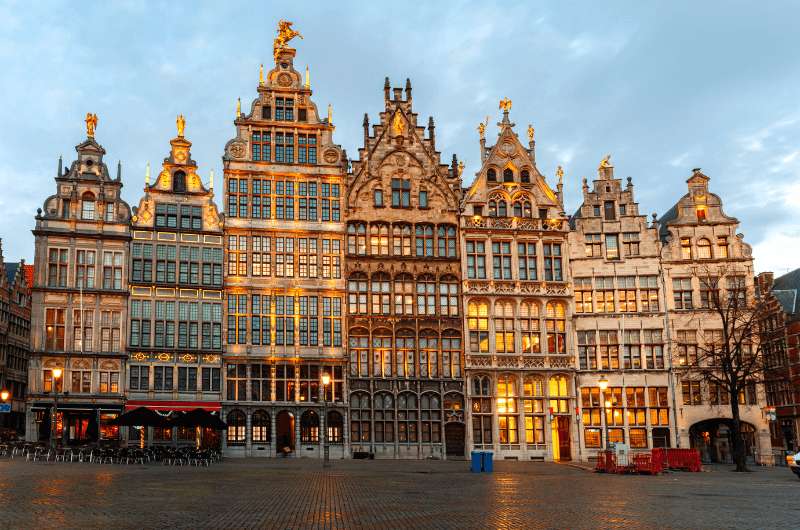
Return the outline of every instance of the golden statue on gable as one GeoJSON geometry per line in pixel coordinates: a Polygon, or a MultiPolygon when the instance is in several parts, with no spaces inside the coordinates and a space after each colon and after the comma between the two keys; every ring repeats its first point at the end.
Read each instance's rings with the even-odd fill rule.
{"type": "Polygon", "coordinates": [[[600,169],[612,167],[610,161],[611,154],[607,154],[601,161],[599,166],[598,169],[600,169]]]}
{"type": "Polygon", "coordinates": [[[95,132],[97,126],[98,120],[97,114],[87,113],[85,119],[87,135],[90,138],[94,138],[95,132]]]}
{"type": "Polygon", "coordinates": [[[534,127],[530,124],[529,123],[527,130],[527,135],[530,143],[534,141],[535,130],[534,127]]]}
{"type": "Polygon", "coordinates": [[[285,20],[279,20],[277,32],[278,34],[274,41],[273,49],[275,58],[277,59],[278,51],[287,47],[287,43],[295,37],[304,38],[298,31],[292,29],[293,23],[285,20]]]}
{"type": "Polygon", "coordinates": [[[563,179],[564,173],[562,166],[559,165],[556,171],[556,175],[558,179],[558,183],[561,184],[563,183],[563,179]]]}
{"type": "Polygon", "coordinates": [[[393,130],[396,136],[402,136],[404,132],[405,128],[405,123],[400,111],[396,111],[392,124],[393,130]]]}
{"type": "Polygon", "coordinates": [[[183,138],[184,136],[185,122],[186,124],[185,119],[183,115],[179,114],[176,119],[176,125],[178,137],[183,138]]]}
{"type": "Polygon", "coordinates": [[[499,108],[505,112],[507,112],[511,109],[512,105],[512,101],[509,98],[505,97],[499,102],[499,108]]]}

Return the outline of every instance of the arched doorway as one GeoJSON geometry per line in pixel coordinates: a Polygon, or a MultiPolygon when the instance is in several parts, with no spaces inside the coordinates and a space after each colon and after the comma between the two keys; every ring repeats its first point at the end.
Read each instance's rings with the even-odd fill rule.
{"type": "MultiPolygon", "coordinates": [[[[699,450],[702,463],[732,463],[733,442],[731,438],[731,431],[732,419],[718,418],[701,421],[691,426],[690,431],[690,446],[699,450]]],[[[755,462],[755,427],[748,423],[741,422],[741,433],[744,441],[747,460],[751,462],[755,462]]]]}
{"type": "Polygon", "coordinates": [[[295,419],[293,414],[287,411],[280,411],[276,418],[276,442],[278,452],[286,454],[293,452],[295,448],[295,419]]]}
{"type": "Polygon", "coordinates": [[[465,425],[462,423],[451,422],[445,424],[445,433],[446,455],[449,457],[464,457],[465,453],[465,425]]]}

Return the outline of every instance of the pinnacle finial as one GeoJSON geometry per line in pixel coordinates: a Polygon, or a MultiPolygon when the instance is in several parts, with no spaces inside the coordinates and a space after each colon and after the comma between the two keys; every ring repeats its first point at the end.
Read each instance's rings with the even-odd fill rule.
{"type": "Polygon", "coordinates": [[[259,86],[264,86],[264,69],[263,64],[260,65],[259,74],[259,86]]]}
{"type": "Polygon", "coordinates": [[[309,66],[306,66],[305,76],[305,80],[304,85],[306,89],[310,89],[310,75],[309,66]]]}
{"type": "Polygon", "coordinates": [[[212,169],[210,170],[209,179],[209,190],[213,190],[214,186],[214,170],[212,169]]]}
{"type": "Polygon", "coordinates": [[[331,104],[329,103],[327,108],[328,122],[329,125],[332,125],[332,117],[333,109],[331,104]]]}
{"type": "Polygon", "coordinates": [[[236,109],[236,117],[237,119],[241,117],[241,99],[239,98],[237,98],[236,109]]]}
{"type": "Polygon", "coordinates": [[[148,161],[146,165],[145,176],[145,183],[148,187],[150,185],[151,173],[151,167],[149,161],[148,161]]]}

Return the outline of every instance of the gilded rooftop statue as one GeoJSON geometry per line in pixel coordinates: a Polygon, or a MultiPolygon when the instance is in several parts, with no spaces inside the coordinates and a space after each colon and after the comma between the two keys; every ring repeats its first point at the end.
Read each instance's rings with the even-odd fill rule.
{"type": "Polygon", "coordinates": [[[277,32],[278,34],[274,41],[274,54],[277,59],[278,50],[283,49],[287,47],[287,43],[295,37],[304,38],[298,31],[292,29],[293,22],[283,20],[279,20],[277,32]]]}
{"type": "Polygon", "coordinates": [[[97,114],[87,113],[85,119],[87,135],[90,138],[94,138],[95,129],[96,129],[98,121],[97,114]]]}

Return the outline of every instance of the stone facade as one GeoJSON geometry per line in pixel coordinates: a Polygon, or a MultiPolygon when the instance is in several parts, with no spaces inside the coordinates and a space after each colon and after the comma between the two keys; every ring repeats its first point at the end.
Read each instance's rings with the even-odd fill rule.
{"type": "Polygon", "coordinates": [[[510,101],[504,109],[495,144],[487,148],[482,125],[480,143],[481,167],[462,201],[460,228],[468,403],[471,418],[467,436],[469,449],[493,450],[496,458],[567,460],[577,457],[578,440],[574,424],[574,349],[568,323],[571,312],[567,248],[568,225],[561,197],[561,182],[555,193],[536,166],[533,133],[530,128],[528,147],[522,145],[509,118],[510,101]]]}
{"type": "Polygon", "coordinates": [[[640,213],[631,178],[624,187],[622,181],[614,177],[614,168],[606,158],[591,187],[583,180],[583,202],[571,219],[572,229],[569,239],[570,265],[575,298],[572,324],[575,332],[578,371],[576,381],[580,406],[581,452],[584,458],[592,458],[610,442],[625,444],[634,450],[675,446],[674,399],[670,382],[670,361],[665,341],[666,308],[660,266],[660,242],[656,225],[648,223],[647,216],[640,213]],[[599,386],[601,379],[606,380],[607,388],[604,392],[599,386]]]}
{"type": "Polygon", "coordinates": [[[414,458],[463,456],[465,434],[462,332],[462,309],[459,290],[461,274],[458,239],[460,180],[455,157],[451,167],[441,163],[436,147],[434,119],[428,119],[427,134],[413,111],[411,84],[392,89],[387,78],[384,87],[384,109],[370,132],[369,119],[365,113],[363,146],[348,178],[345,205],[347,236],[345,272],[348,283],[347,323],[349,359],[351,445],[353,452],[374,454],[378,458],[414,458]]]}
{"type": "Polygon", "coordinates": [[[9,391],[9,396],[5,402],[0,400],[0,404],[7,404],[11,409],[7,412],[0,412],[0,428],[6,428],[19,434],[24,432],[25,420],[25,400],[27,381],[28,360],[30,347],[31,294],[29,279],[32,275],[32,266],[26,265],[24,261],[6,263],[0,245],[0,390],[9,391]]]}
{"type": "MultiPolygon", "coordinates": [[[[662,272],[665,285],[666,307],[669,315],[667,337],[670,343],[675,379],[672,385],[677,395],[677,434],[680,447],[697,447],[705,461],[731,461],[732,448],[727,435],[731,412],[725,396],[711,385],[699,380],[695,368],[698,350],[712,343],[722,326],[720,319],[710,308],[707,277],[719,278],[723,297],[739,293],[752,303],[755,294],[752,255],[752,249],[737,232],[739,221],[723,213],[722,200],[708,189],[709,178],[697,169],[687,181],[689,191],[657,221],[662,246],[661,253],[662,272]]],[[[757,461],[771,461],[771,452],[769,432],[763,409],[765,402],[763,388],[753,385],[747,388],[740,400],[741,419],[745,424],[748,456],[757,461]]]]}
{"type": "MultiPolygon", "coordinates": [[[[208,189],[204,186],[190,153],[191,143],[183,136],[182,124],[177,136],[170,141],[170,152],[152,185],[148,167],[143,195],[131,221],[130,292],[126,410],[146,406],[166,414],[172,411],[186,411],[198,408],[219,412],[222,382],[221,371],[223,308],[223,223],[213,199],[213,175],[208,189]]],[[[156,430],[155,439],[170,444],[174,441],[195,442],[195,429],[182,428],[175,430],[156,430]]],[[[140,433],[129,430],[129,440],[139,440],[140,433]]]]}
{"type": "Polygon", "coordinates": [[[334,140],[331,108],[324,118],[313,101],[308,71],[304,78],[293,66],[296,50],[285,46],[275,49],[275,66],[259,81],[258,94],[243,114],[237,108],[236,137],[227,143],[223,160],[226,192],[225,251],[226,333],[224,415],[229,425],[225,450],[230,455],[273,456],[283,452],[318,458],[327,439],[332,459],[348,454],[344,337],[342,318],[344,282],[342,274],[344,224],[341,215],[347,157],[334,140]],[[331,379],[324,396],[320,384],[324,373],[331,379]]]}
{"type": "Polygon", "coordinates": [[[124,400],[123,375],[126,356],[126,334],[128,319],[128,256],[131,209],[121,198],[121,169],[118,165],[116,178],[112,178],[104,161],[105,149],[95,141],[92,128],[88,128],[88,138],[76,147],[77,159],[64,172],[59,161],[55,193],[46,199],[36,216],[34,276],[32,296],[31,337],[27,406],[26,437],[30,440],[49,439],[53,406],[57,399],[56,436],[68,442],[80,442],[94,437],[117,437],[117,428],[107,424],[122,411],[124,400]],[[62,371],[61,377],[53,381],[56,367],[62,371]]]}

